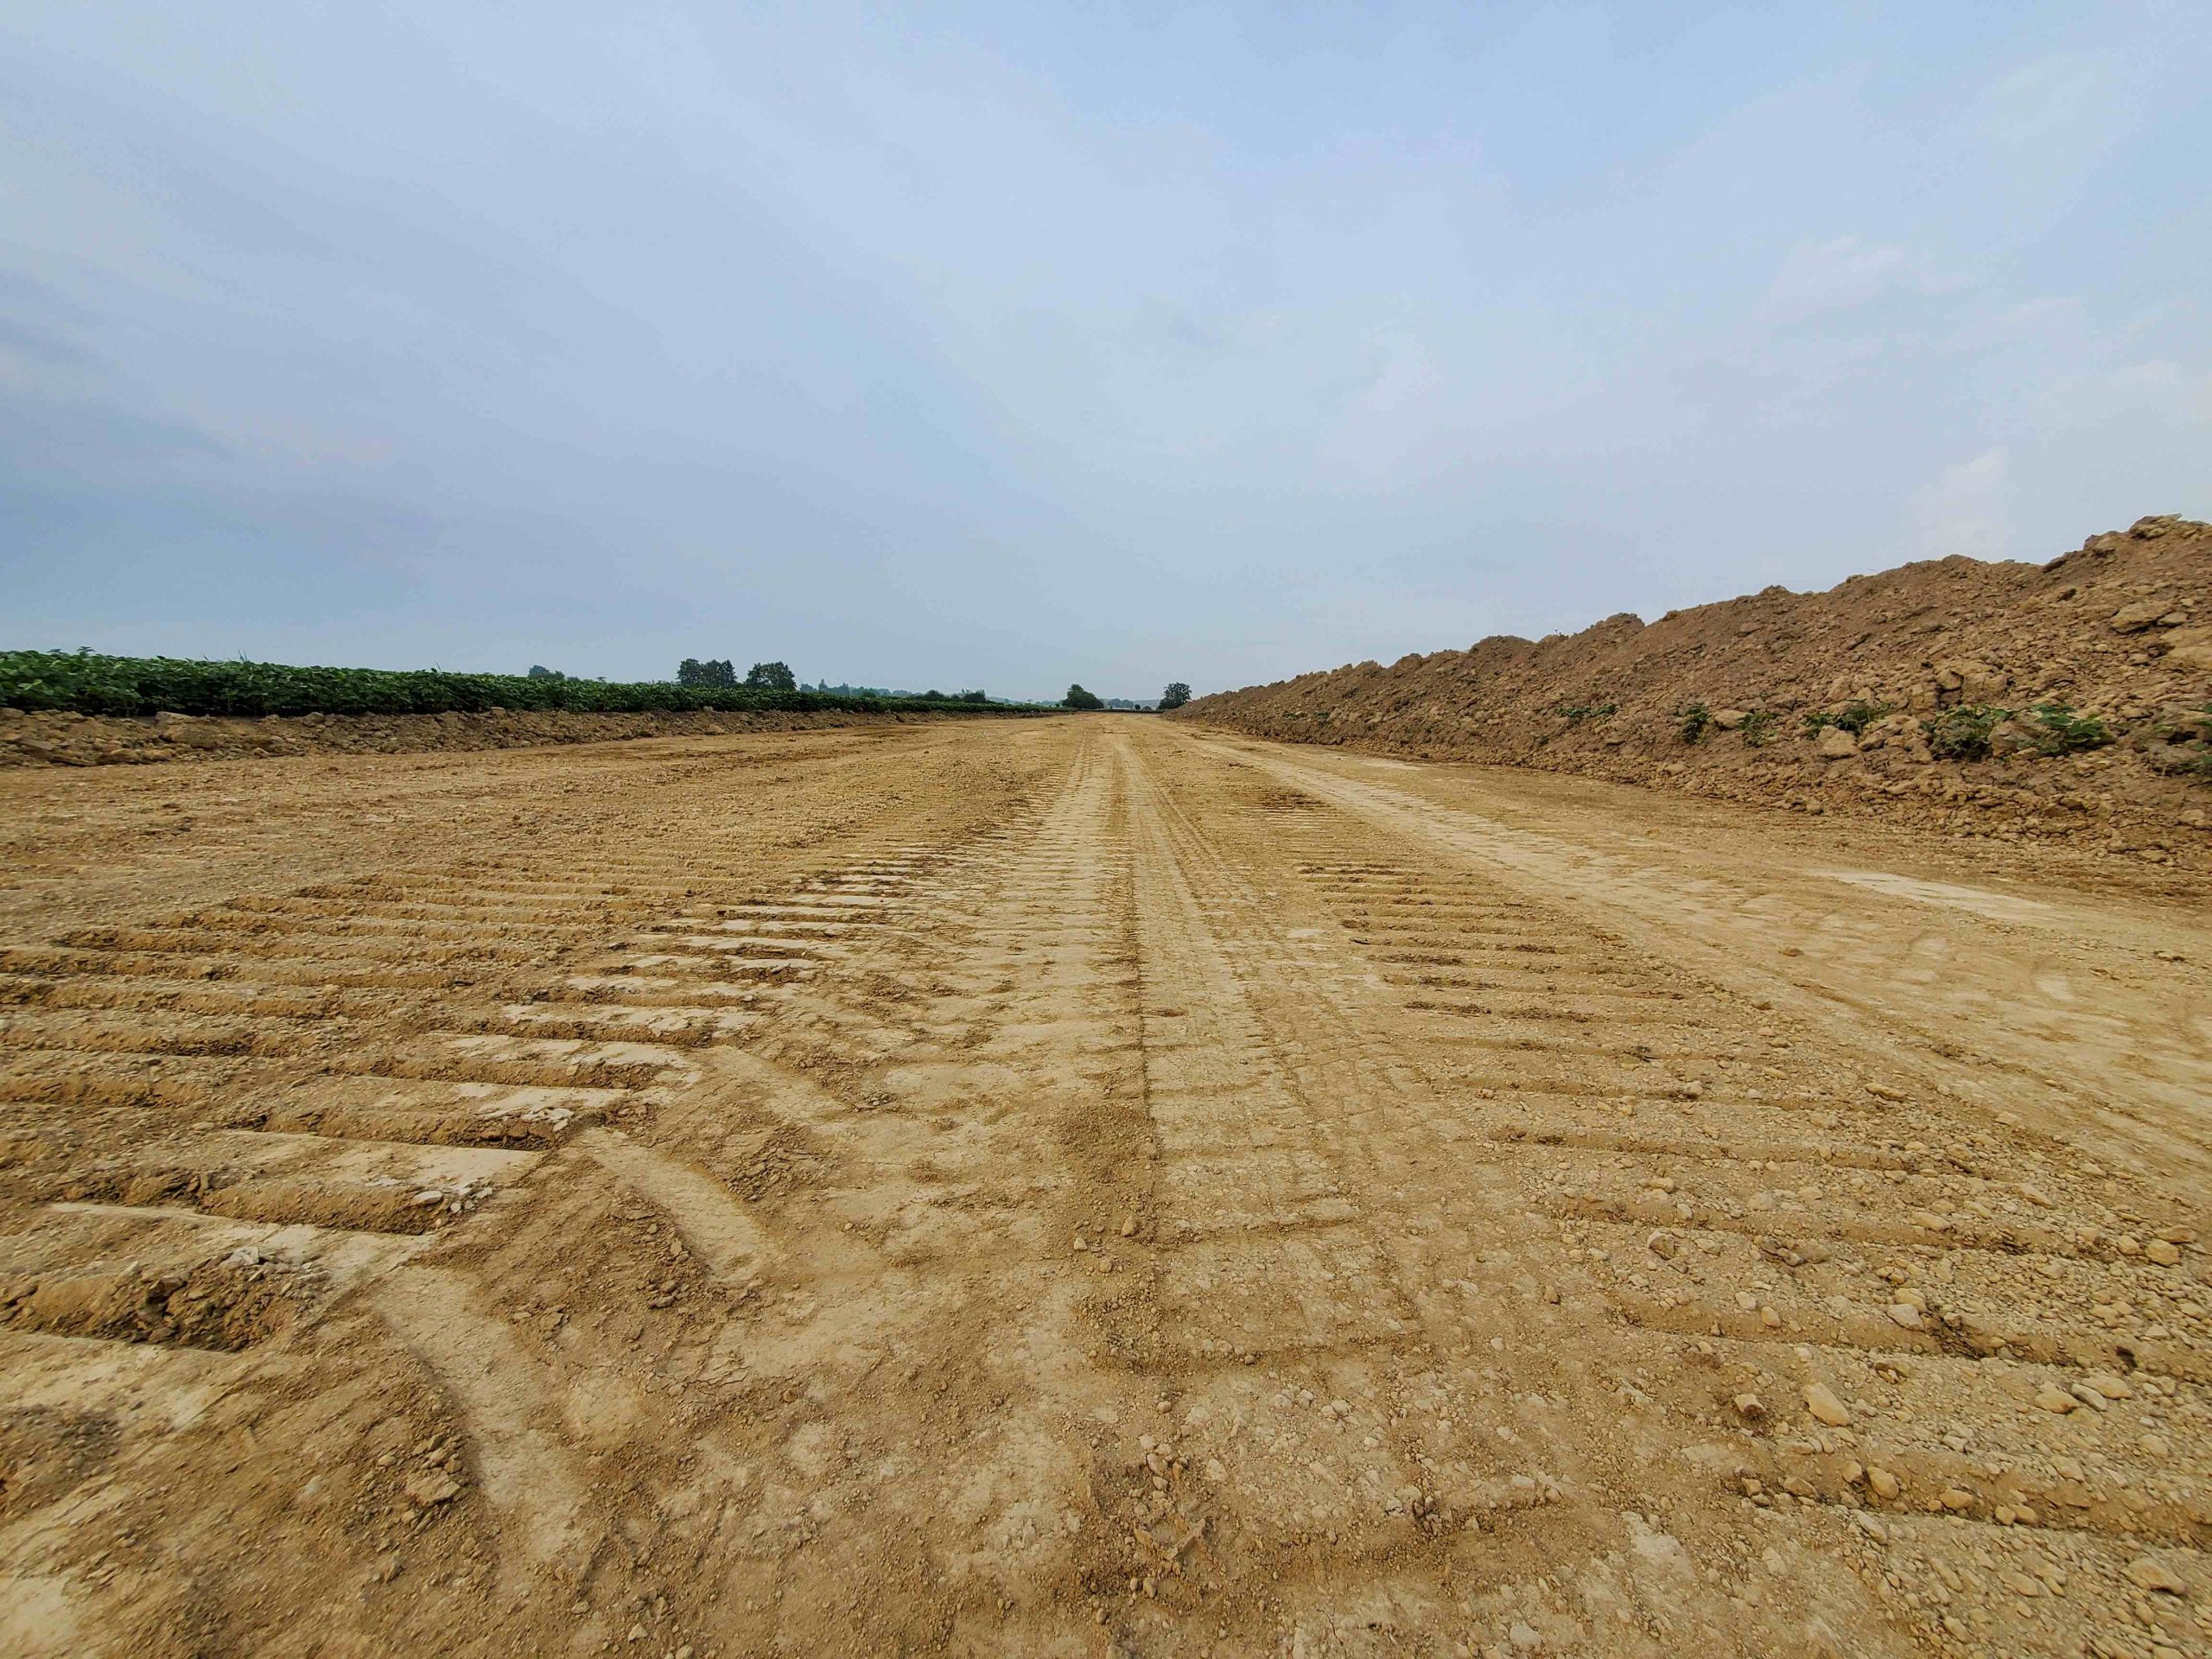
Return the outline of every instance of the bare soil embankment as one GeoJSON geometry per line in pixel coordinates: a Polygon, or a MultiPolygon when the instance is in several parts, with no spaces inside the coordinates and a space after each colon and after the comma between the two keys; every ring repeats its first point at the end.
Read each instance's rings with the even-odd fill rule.
{"type": "Polygon", "coordinates": [[[2144,519],[2042,565],[1951,558],[1851,578],[1823,594],[1778,588],[1643,622],[1623,613],[1572,636],[1491,638],[1465,651],[1408,656],[1387,668],[1371,662],[1195,700],[1180,716],[1267,738],[1578,773],[1802,810],[1848,812],[2014,842],[2057,839],[2156,862],[2212,868],[2212,525],[2171,517],[2144,519]]]}
{"type": "Polygon", "coordinates": [[[88,766],[232,759],[269,754],[462,752],[661,737],[766,733],[823,728],[908,724],[938,719],[988,717],[1002,711],[955,715],[931,711],[731,712],[714,711],[611,713],[499,710],[431,715],[268,716],[261,718],[198,717],[166,713],[143,718],[101,716],[0,709],[0,766],[88,766]]]}

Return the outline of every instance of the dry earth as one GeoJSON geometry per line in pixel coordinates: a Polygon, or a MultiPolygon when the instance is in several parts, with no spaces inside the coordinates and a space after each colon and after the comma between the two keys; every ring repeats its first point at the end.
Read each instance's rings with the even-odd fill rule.
{"type": "Polygon", "coordinates": [[[2212,873],[2212,525],[2168,515],[2099,535],[2040,565],[1953,557],[1854,576],[1823,593],[1763,592],[1669,613],[1649,625],[1621,613],[1572,636],[1494,637],[1467,649],[1355,665],[1199,698],[1181,716],[1257,736],[1408,756],[1521,766],[1824,815],[1832,811],[2012,843],[2092,849],[2101,856],[2212,873]],[[2111,742],[2076,747],[2081,717],[2094,716],[2111,742]]]}
{"type": "Polygon", "coordinates": [[[2212,911],[2180,874],[1981,849],[1573,779],[1284,747],[1137,716],[632,741],[596,747],[7,773],[0,1046],[0,1649],[66,1655],[1002,1653],[2165,1656],[2212,1641],[2212,1336],[2200,1234],[2212,1144],[2212,911]]]}
{"type": "Polygon", "coordinates": [[[0,766],[83,766],[234,760],[243,756],[474,751],[558,744],[587,744],[647,737],[737,734],[926,722],[949,718],[1022,717],[1023,711],[982,709],[950,715],[931,710],[784,712],[660,711],[621,714],[504,709],[433,715],[204,717],[165,712],[141,718],[0,708],[0,766]]]}

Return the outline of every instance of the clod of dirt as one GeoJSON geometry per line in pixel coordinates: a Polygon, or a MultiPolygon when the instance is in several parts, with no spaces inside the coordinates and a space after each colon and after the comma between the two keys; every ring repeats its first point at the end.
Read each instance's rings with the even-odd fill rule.
{"type": "Polygon", "coordinates": [[[240,1350],[289,1325],[309,1287],[308,1275],[290,1265],[261,1260],[251,1251],[238,1251],[179,1272],[156,1274],[133,1269],[49,1274],[0,1285],[0,1324],[39,1332],[225,1351],[240,1350]]]}

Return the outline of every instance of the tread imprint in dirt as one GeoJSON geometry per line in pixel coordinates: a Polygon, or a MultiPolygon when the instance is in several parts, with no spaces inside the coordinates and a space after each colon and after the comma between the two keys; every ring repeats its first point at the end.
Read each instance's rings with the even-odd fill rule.
{"type": "MultiPolygon", "coordinates": [[[[1618,1397],[1721,1437],[1710,1478],[1758,1510],[1802,1504],[1897,1526],[1916,1513],[2047,1540],[2050,1550],[2205,1544],[2202,1473],[2172,1461],[2166,1422],[2201,1421],[2202,1308],[2184,1273],[2196,1236],[2186,1219],[2140,1200],[2086,1201],[2056,1177],[2020,1181],[2018,1159],[2040,1153],[1903,1106],[1906,1092],[1845,1066],[1696,979],[1627,953],[1610,937],[1478,878],[1343,853],[1376,840],[1309,804],[1287,813],[1277,801],[1260,805],[1266,842],[1235,845],[1235,863],[1252,881],[1268,852],[1292,863],[1408,1018],[1428,1025],[1403,1052],[1432,1055],[1424,1082],[1459,1106],[1449,1143],[1515,1187],[1560,1245],[1511,1291],[1617,1319],[1618,1397]],[[2113,1313],[2143,1334],[2122,1344],[2072,1313],[2063,1296],[2024,1299],[2039,1319],[2023,1319],[2016,1275],[2024,1264],[2050,1282],[2087,1270],[2093,1320],[2113,1313]],[[2145,1431],[2133,1446],[2098,1432],[2099,1414],[2123,1408],[2145,1431]],[[1700,1298],[1653,1283],[1663,1272],[1726,1287],[1700,1298]],[[1808,1318],[1772,1306],[1782,1283],[1799,1288],[1808,1318]],[[1809,1382],[1839,1421],[1826,1423],[1799,1396],[1809,1382]],[[2147,1305],[2171,1323],[2128,1319],[2147,1305]],[[1450,1027],[1480,1021],[1470,1041],[1450,1027]]],[[[1471,1274],[1460,1287],[1486,1300],[1505,1287],[1471,1274]]],[[[1315,1042],[1303,1025],[1277,1036],[1287,1051],[1315,1042]]]]}
{"type": "Polygon", "coordinates": [[[1719,1422],[1733,1410],[1727,1378],[1804,1370],[1776,1357],[1815,1351],[1830,1390],[1912,1425],[1883,1441],[1814,1423],[1807,1435],[1766,1434],[1740,1474],[1764,1499],[1931,1509],[1949,1516],[2202,1547],[2212,1538],[2212,1507],[2166,1458],[2165,1420],[2206,1416],[2204,1308],[2171,1270],[2197,1243],[2195,1229],[2174,1214],[2068,1199],[2056,1179],[2019,1179],[2021,1148],[1944,1123],[1938,1111],[1899,1111],[1902,1092],[1798,1061],[1790,1035],[1699,1016],[1701,993],[1579,924],[1513,899],[1473,877],[1315,858],[1302,872],[1379,969],[1413,959],[1452,970],[1484,1003],[1439,1005],[1435,976],[1382,973],[1410,1014],[1454,1020],[1478,1013],[1484,1026],[1471,1064],[1455,1076],[1472,1097],[1466,1127],[1494,1144],[1487,1157],[1562,1228],[1563,1268],[1599,1281],[1608,1308],[1630,1327],[1692,1337],[1694,1370],[1652,1392],[1691,1417],[1719,1422]],[[2051,1421],[2078,1413],[2086,1435],[2060,1437],[2093,1451],[2109,1484],[2083,1484],[2079,1456],[2053,1455],[2051,1421]],[[1946,1427],[1961,1397],[1995,1392],[2005,1406],[1976,1432],[1946,1427]],[[2110,1444],[2090,1426],[2124,1406],[2145,1428],[2141,1446],[2110,1444]],[[2139,1338],[2116,1338],[2100,1321],[2148,1306],[2163,1313],[2139,1338]],[[1526,1005],[1548,982],[1573,990],[1540,1015],[1526,1005]],[[1541,1036],[1546,1019],[1576,1027],[1572,1041],[1541,1036]],[[2048,1294],[2020,1293],[2024,1269],[2048,1294]]]}
{"type": "Polygon", "coordinates": [[[855,1648],[1038,1651],[1098,1633],[1121,1651],[1378,1653],[1423,1643],[1529,1650],[1885,1652],[1977,1637],[1995,1651],[2152,1652],[2188,1640],[2196,1603],[2154,1588],[2153,1562],[2204,1583],[2207,1328],[2192,1217],[2126,1181],[2086,1179],[2031,1135],[1989,1122],[1490,872],[1154,733],[1094,728],[1020,807],[910,834],[880,804],[741,857],[685,823],[304,887],[0,947],[0,1170],[30,1224],[0,1240],[0,1321],[29,1388],[156,1355],[219,1390],[350,1319],[416,1357],[452,1426],[423,1456],[456,1478],[405,1524],[429,1529],[480,1496],[499,1554],[586,1644],[761,1650],[835,1638],[855,1648]],[[1791,1586],[1764,1603],[1736,1592],[1763,1572],[1791,1586]]]}

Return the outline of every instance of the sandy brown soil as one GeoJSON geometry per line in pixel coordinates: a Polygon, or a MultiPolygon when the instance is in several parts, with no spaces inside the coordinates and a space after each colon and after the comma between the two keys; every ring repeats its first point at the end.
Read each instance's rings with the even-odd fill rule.
{"type": "Polygon", "coordinates": [[[1854,576],[1821,594],[1778,588],[1643,621],[1623,613],[1569,636],[1491,638],[1468,649],[1358,664],[1199,698],[1180,717],[1262,737],[1417,758],[1518,766],[1822,815],[1833,812],[2012,844],[2089,849],[2101,857],[2212,872],[2212,525],[2166,516],[2097,536],[2040,565],[1953,557],[1854,576]],[[2068,725],[2094,716],[2110,742],[2068,749],[2068,725]]]}
{"type": "Polygon", "coordinates": [[[791,712],[663,711],[620,714],[506,709],[440,715],[205,717],[165,713],[143,717],[104,716],[0,707],[0,767],[85,766],[236,760],[244,756],[468,752],[559,744],[588,744],[652,737],[740,734],[933,722],[949,718],[1020,718],[1026,711],[985,709],[951,715],[934,710],[791,712]]]}
{"type": "Polygon", "coordinates": [[[1956,844],[1575,779],[1286,747],[1141,717],[1095,717],[436,755],[8,773],[0,1059],[0,1651],[67,1655],[1000,1653],[2164,1656],[2212,1641],[2212,1335],[2201,1232],[2212,1138],[2212,910],[2177,873],[1956,844]]]}

